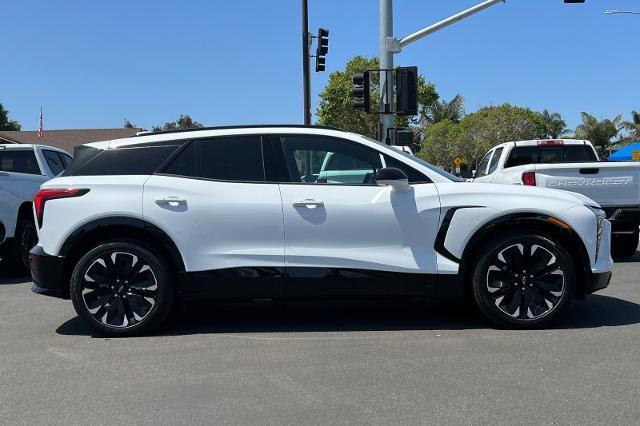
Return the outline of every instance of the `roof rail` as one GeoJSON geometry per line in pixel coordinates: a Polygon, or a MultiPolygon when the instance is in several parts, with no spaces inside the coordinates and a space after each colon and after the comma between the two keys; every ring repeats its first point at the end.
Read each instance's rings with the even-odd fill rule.
{"type": "Polygon", "coordinates": [[[246,128],[276,128],[280,127],[299,128],[311,128],[333,130],[340,130],[340,129],[332,126],[314,125],[286,124],[265,124],[261,125],[240,125],[218,126],[183,129],[177,129],[154,131],[146,131],[138,132],[135,136],[142,136],[162,134],[180,133],[185,132],[213,130],[241,129],[246,128]]]}

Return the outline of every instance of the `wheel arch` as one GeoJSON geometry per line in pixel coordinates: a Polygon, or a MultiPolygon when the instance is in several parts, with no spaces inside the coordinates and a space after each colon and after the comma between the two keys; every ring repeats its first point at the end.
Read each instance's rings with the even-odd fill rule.
{"type": "Polygon", "coordinates": [[[148,244],[167,258],[171,263],[172,268],[177,273],[185,271],[185,265],[179,249],[167,233],[158,227],[142,219],[127,217],[108,217],[95,220],[82,225],[72,232],[62,245],[58,255],[66,258],[64,267],[65,278],[70,277],[74,266],[80,258],[97,243],[118,238],[139,240],[148,244]]]}
{"type": "Polygon", "coordinates": [[[25,201],[20,205],[16,219],[16,227],[20,220],[25,218],[31,221],[32,222],[34,222],[33,211],[33,203],[30,201],[25,201]]]}
{"type": "Polygon", "coordinates": [[[465,284],[465,293],[470,289],[471,281],[471,266],[485,243],[492,239],[497,235],[506,231],[523,229],[539,231],[556,238],[571,255],[576,272],[576,291],[575,298],[584,299],[586,292],[586,282],[591,280],[590,258],[587,250],[580,236],[570,227],[561,226],[558,222],[549,220],[551,216],[534,212],[510,214],[493,219],[480,228],[469,240],[466,245],[460,260],[460,272],[465,284]]]}

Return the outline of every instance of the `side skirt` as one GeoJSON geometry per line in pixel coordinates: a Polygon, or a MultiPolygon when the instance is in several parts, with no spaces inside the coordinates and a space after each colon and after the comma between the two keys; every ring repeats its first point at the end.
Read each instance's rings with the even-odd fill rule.
{"type": "Polygon", "coordinates": [[[197,272],[184,272],[179,275],[180,289],[185,300],[204,299],[234,300],[271,299],[297,299],[379,297],[391,298],[418,297],[454,300],[462,297],[464,293],[463,280],[457,275],[419,274],[369,270],[310,267],[293,267],[285,268],[263,267],[243,267],[197,272]]]}

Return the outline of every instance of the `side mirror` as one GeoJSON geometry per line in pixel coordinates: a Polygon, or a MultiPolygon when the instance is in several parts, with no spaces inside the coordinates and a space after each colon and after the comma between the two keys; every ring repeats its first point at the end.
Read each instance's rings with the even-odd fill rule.
{"type": "Polygon", "coordinates": [[[382,186],[391,186],[394,191],[403,192],[408,190],[411,188],[409,184],[408,179],[405,173],[401,169],[390,167],[380,169],[376,173],[376,181],[377,185],[382,186]]]}

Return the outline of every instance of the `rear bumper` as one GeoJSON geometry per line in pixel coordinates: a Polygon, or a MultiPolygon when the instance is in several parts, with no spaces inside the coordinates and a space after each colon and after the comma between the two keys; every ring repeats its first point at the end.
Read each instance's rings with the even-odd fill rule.
{"type": "Polygon", "coordinates": [[[43,248],[39,246],[35,246],[30,252],[30,265],[31,275],[33,283],[32,291],[38,294],[68,299],[69,297],[69,287],[64,272],[64,266],[65,258],[51,255],[44,252],[43,248]]]}

